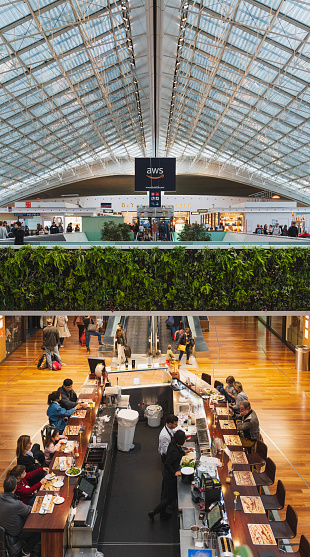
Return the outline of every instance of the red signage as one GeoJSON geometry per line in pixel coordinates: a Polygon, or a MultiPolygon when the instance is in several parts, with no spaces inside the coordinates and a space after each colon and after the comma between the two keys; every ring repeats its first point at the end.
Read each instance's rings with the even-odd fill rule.
{"type": "Polygon", "coordinates": [[[31,208],[31,202],[30,201],[26,201],[25,203],[25,207],[30,208],[31,208]]]}

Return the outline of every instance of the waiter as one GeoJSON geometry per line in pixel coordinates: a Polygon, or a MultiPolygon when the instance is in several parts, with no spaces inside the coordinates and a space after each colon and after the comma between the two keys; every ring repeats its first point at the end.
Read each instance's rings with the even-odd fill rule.
{"type": "Polygon", "coordinates": [[[173,414],[169,414],[166,419],[166,424],[161,431],[159,435],[159,450],[163,464],[165,463],[168,447],[174,435],[174,431],[175,431],[178,425],[178,417],[173,414]]]}

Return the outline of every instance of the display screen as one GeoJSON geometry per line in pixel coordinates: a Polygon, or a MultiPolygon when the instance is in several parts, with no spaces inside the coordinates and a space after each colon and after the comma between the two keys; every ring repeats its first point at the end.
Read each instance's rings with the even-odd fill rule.
{"type": "Polygon", "coordinates": [[[135,191],[147,191],[151,190],[172,191],[176,191],[176,158],[135,158],[135,191]]]}
{"type": "Polygon", "coordinates": [[[91,497],[94,490],[94,486],[84,478],[82,478],[79,484],[78,488],[81,492],[86,493],[88,497],[91,497]]]}
{"type": "Polygon", "coordinates": [[[208,514],[208,525],[211,530],[222,518],[222,512],[220,507],[219,504],[216,504],[213,508],[208,514]]]}

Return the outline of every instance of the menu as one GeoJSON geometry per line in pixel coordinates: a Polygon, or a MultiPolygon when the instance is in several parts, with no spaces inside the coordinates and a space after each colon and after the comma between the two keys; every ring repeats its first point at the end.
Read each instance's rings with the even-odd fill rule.
{"type": "Polygon", "coordinates": [[[265,510],[260,497],[258,496],[240,496],[241,501],[244,513],[256,513],[265,514],[265,510]]]}
{"type": "Polygon", "coordinates": [[[53,469],[65,470],[70,469],[73,464],[73,457],[56,457],[53,464],[53,469]]]}
{"type": "Polygon", "coordinates": [[[66,435],[78,435],[80,430],[80,426],[71,426],[67,425],[65,428],[64,433],[66,435]]]}
{"type": "Polygon", "coordinates": [[[248,464],[248,461],[246,456],[244,452],[238,451],[231,451],[230,453],[230,457],[233,464],[248,464]]]}
{"type": "Polygon", "coordinates": [[[248,524],[249,531],[254,545],[277,545],[270,526],[269,524],[248,524]]]}
{"type": "MultiPolygon", "coordinates": [[[[45,496],[37,496],[34,502],[31,513],[39,513],[45,496]]],[[[54,506],[54,500],[57,499],[58,496],[52,496],[47,510],[45,512],[49,514],[53,512],[54,506]]]]}
{"type": "Polygon", "coordinates": [[[225,435],[223,436],[224,442],[225,444],[229,446],[242,446],[242,444],[239,435],[225,435]]]}
{"type": "Polygon", "coordinates": [[[251,486],[256,486],[255,481],[253,476],[251,472],[245,471],[236,471],[234,472],[234,476],[236,483],[236,485],[251,486]]]}
{"type": "Polygon", "coordinates": [[[84,410],[78,410],[70,417],[75,418],[85,418],[86,416],[86,412],[88,411],[84,410]]]}
{"type": "Polygon", "coordinates": [[[216,407],[216,411],[217,415],[223,415],[227,416],[228,415],[227,410],[227,408],[221,407],[216,407]]]}
{"type": "Polygon", "coordinates": [[[236,429],[236,426],[233,420],[229,420],[225,421],[226,420],[220,420],[220,425],[221,429],[236,429]]]}

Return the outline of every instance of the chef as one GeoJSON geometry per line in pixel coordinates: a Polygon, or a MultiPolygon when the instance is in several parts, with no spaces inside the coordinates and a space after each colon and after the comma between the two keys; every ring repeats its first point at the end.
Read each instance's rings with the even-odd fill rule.
{"type": "Polygon", "coordinates": [[[159,435],[159,448],[158,448],[163,464],[164,464],[166,457],[168,447],[174,435],[174,433],[178,426],[178,417],[173,414],[168,414],[165,425],[161,431],[159,435]]]}

